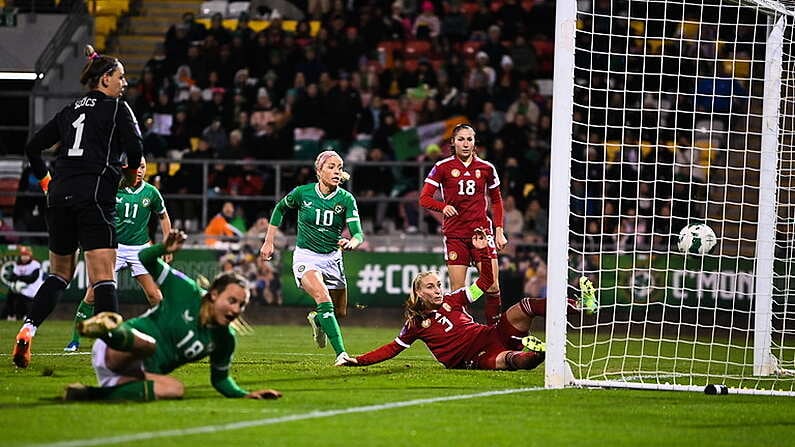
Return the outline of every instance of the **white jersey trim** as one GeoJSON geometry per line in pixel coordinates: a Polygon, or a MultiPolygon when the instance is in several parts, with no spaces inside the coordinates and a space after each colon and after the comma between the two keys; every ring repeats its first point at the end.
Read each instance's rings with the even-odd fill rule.
{"type": "Polygon", "coordinates": [[[329,195],[325,196],[323,194],[320,190],[319,187],[319,183],[315,183],[315,191],[320,198],[324,200],[328,200],[332,198],[338,193],[341,188],[339,186],[332,192],[329,195]]]}
{"type": "Polygon", "coordinates": [[[161,286],[167,277],[171,269],[169,265],[165,264],[163,269],[158,277],[156,283],[161,286]]]}
{"type": "Polygon", "coordinates": [[[411,345],[404,342],[398,337],[397,336],[394,340],[397,344],[405,348],[409,348],[411,345]]]}

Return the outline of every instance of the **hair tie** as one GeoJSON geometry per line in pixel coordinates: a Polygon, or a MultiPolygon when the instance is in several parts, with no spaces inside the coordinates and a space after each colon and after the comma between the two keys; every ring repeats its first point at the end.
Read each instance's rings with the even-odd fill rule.
{"type": "Polygon", "coordinates": [[[91,61],[95,59],[97,59],[101,57],[101,56],[98,52],[94,51],[93,53],[88,56],[88,60],[91,61]]]}

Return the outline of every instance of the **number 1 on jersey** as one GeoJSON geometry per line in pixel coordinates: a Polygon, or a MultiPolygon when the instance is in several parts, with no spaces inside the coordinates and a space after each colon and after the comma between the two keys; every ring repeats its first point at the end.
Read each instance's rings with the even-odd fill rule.
{"type": "Polygon", "coordinates": [[[84,150],[80,147],[82,139],[84,127],[85,117],[85,113],[82,113],[72,124],[76,131],[75,136],[74,143],[72,147],[67,151],[67,156],[73,157],[71,156],[77,157],[82,156],[84,150]]]}

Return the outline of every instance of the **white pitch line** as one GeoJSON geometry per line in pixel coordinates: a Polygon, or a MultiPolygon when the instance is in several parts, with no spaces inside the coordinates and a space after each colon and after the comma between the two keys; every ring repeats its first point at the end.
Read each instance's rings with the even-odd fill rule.
{"type": "Polygon", "coordinates": [[[501,395],[538,391],[544,390],[543,386],[522,388],[508,389],[469,394],[420,399],[382,404],[347,408],[335,410],[317,411],[300,414],[215,425],[201,426],[190,428],[154,431],[100,438],[82,439],[45,444],[35,444],[28,447],[70,447],[110,445],[135,441],[143,441],[162,438],[221,432],[305,420],[324,418],[347,414],[361,413],[387,410],[419,405],[501,395]]]}

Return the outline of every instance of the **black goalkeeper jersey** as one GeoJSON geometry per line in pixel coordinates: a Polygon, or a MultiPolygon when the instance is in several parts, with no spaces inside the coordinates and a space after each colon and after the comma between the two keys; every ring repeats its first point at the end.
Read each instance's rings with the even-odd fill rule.
{"type": "Polygon", "coordinates": [[[48,206],[90,202],[96,203],[115,204],[115,198],[121,176],[121,167],[125,164],[135,167],[139,165],[142,151],[142,140],[137,121],[129,105],[121,98],[112,98],[95,89],[67,106],[34,135],[25,150],[34,174],[41,179],[47,174],[47,168],[41,157],[41,151],[58,143],[57,156],[51,167],[52,180],[49,185],[48,206]]]}

